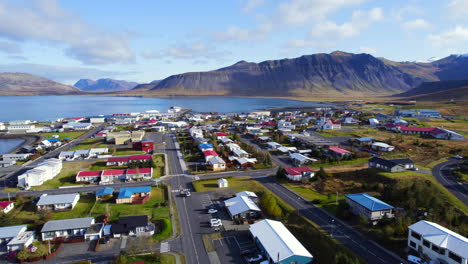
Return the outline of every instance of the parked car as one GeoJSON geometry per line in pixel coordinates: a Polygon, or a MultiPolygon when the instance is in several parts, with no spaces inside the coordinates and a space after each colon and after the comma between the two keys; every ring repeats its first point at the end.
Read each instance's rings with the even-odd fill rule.
{"type": "Polygon", "coordinates": [[[212,227],[218,227],[222,226],[222,224],[221,220],[217,218],[212,218],[214,219],[210,219],[211,228],[212,227]]]}
{"type": "Polygon", "coordinates": [[[212,208],[208,210],[209,215],[210,214],[213,214],[218,212],[218,210],[212,208]]]}
{"type": "Polygon", "coordinates": [[[263,256],[260,254],[257,255],[252,257],[247,258],[247,261],[250,262],[256,262],[262,260],[263,256]]]}
{"type": "Polygon", "coordinates": [[[189,192],[187,189],[186,194],[186,196],[189,197],[191,196],[190,190],[189,192]]]}
{"type": "Polygon", "coordinates": [[[419,264],[425,264],[425,262],[423,262],[421,258],[411,255],[409,255],[408,254],[407,259],[410,263],[419,264]]]}

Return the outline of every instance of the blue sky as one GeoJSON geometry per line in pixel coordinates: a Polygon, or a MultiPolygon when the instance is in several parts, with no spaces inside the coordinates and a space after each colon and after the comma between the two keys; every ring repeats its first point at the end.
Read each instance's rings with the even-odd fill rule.
{"type": "Polygon", "coordinates": [[[398,61],[422,61],[434,57],[440,58],[451,54],[468,53],[468,0],[391,0],[291,0],[279,1],[257,0],[234,0],[228,1],[210,0],[187,1],[121,0],[22,0],[2,0],[0,4],[0,72],[25,72],[50,78],[71,85],[80,78],[113,78],[141,82],[148,82],[182,72],[211,70],[233,64],[241,60],[256,62],[272,59],[291,58],[303,55],[341,50],[356,53],[369,53],[376,56],[398,61]]]}

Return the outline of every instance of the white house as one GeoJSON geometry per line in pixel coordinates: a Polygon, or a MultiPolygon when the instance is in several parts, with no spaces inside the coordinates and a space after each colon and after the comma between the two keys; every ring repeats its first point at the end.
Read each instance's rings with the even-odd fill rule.
{"type": "Polygon", "coordinates": [[[28,189],[33,186],[41,186],[44,182],[53,178],[59,174],[62,168],[62,161],[57,159],[48,159],[37,166],[33,169],[27,171],[19,176],[18,177],[18,187],[25,189],[28,189]]]}
{"type": "Polygon", "coordinates": [[[19,226],[14,226],[0,227],[0,244],[5,245],[8,251],[15,251],[20,250],[25,247],[28,247],[34,240],[35,232],[31,231],[27,231],[27,225],[17,225],[19,226]]]}
{"type": "Polygon", "coordinates": [[[90,158],[94,158],[98,156],[98,155],[102,155],[107,153],[109,152],[108,148],[91,148],[89,151],[89,156],[90,158]]]}
{"type": "Polygon", "coordinates": [[[371,118],[368,120],[370,125],[373,126],[377,126],[381,123],[375,118],[371,118]]]}
{"type": "Polygon", "coordinates": [[[222,178],[221,178],[217,180],[218,186],[218,188],[224,188],[228,187],[228,181],[226,179],[222,178]]]}
{"type": "Polygon", "coordinates": [[[79,218],[49,221],[45,223],[41,230],[41,236],[43,241],[50,240],[55,238],[60,237],[66,238],[70,236],[84,236],[88,228],[92,226],[95,222],[94,217],[87,217],[85,218],[79,218]]]}
{"type": "Polygon", "coordinates": [[[90,119],[90,123],[93,124],[98,124],[105,123],[105,117],[91,117],[90,119]]]}
{"type": "Polygon", "coordinates": [[[267,142],[268,148],[273,149],[277,149],[282,146],[282,145],[276,142],[267,142]]]}
{"type": "Polygon", "coordinates": [[[64,210],[69,210],[73,209],[79,200],[81,196],[77,193],[73,193],[71,194],[67,194],[51,195],[43,194],[40,198],[36,205],[38,211],[39,210],[51,210],[55,211],[64,210]]]}
{"type": "Polygon", "coordinates": [[[74,155],[74,159],[80,159],[78,158],[84,159],[89,157],[89,154],[90,150],[88,149],[78,149],[80,150],[75,150],[74,155]]]}
{"type": "Polygon", "coordinates": [[[324,130],[332,130],[341,129],[341,123],[336,121],[333,121],[329,119],[325,121],[324,121],[321,126],[320,128],[324,130]]]}
{"type": "Polygon", "coordinates": [[[261,251],[267,258],[266,263],[280,264],[284,263],[305,264],[312,263],[313,257],[311,254],[281,222],[268,219],[263,220],[251,225],[249,228],[250,233],[254,239],[255,244],[259,247],[261,251]]]}
{"type": "Polygon", "coordinates": [[[71,122],[73,123],[67,123],[62,125],[63,129],[80,130],[88,130],[92,128],[93,127],[91,123],[87,123],[71,122]]]}
{"type": "Polygon", "coordinates": [[[6,127],[4,123],[2,122],[0,122],[0,130],[6,130],[6,127]]]}
{"type": "Polygon", "coordinates": [[[14,207],[14,202],[12,201],[4,201],[0,202],[0,210],[5,214],[9,213],[14,207]]]}
{"type": "Polygon", "coordinates": [[[395,148],[395,147],[382,142],[376,142],[371,145],[371,148],[378,151],[387,152],[393,151],[395,148]]]}
{"type": "Polygon", "coordinates": [[[240,158],[248,158],[249,156],[249,154],[245,151],[241,149],[237,149],[233,150],[233,154],[237,157],[240,158]]]}
{"type": "Polygon", "coordinates": [[[33,155],[29,153],[25,154],[5,154],[2,156],[4,161],[14,161],[25,160],[31,156],[33,155]]]}
{"type": "Polygon", "coordinates": [[[309,179],[313,177],[316,174],[308,167],[289,167],[284,169],[285,171],[285,176],[291,181],[302,181],[305,177],[305,179],[309,179]]]}
{"type": "Polygon", "coordinates": [[[256,194],[252,192],[244,191],[236,194],[236,196],[224,201],[225,206],[228,210],[228,212],[232,219],[257,218],[261,212],[261,211],[256,202],[258,198],[256,194]]]}
{"type": "Polygon", "coordinates": [[[298,166],[313,162],[317,161],[317,160],[307,157],[299,153],[291,153],[290,156],[291,162],[296,166],[298,166]]]}
{"type": "Polygon", "coordinates": [[[236,151],[234,150],[239,150],[241,149],[239,145],[235,143],[227,143],[229,144],[224,145],[228,147],[231,152],[236,151]]]}
{"type": "Polygon", "coordinates": [[[433,263],[462,264],[468,264],[468,240],[467,238],[444,227],[435,223],[423,220],[422,220],[408,227],[408,246],[413,249],[427,256],[432,260],[439,261],[433,263]]]}

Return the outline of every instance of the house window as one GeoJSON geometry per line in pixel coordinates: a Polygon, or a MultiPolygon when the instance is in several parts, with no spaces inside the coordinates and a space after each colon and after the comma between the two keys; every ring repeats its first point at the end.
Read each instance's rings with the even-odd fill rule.
{"type": "Polygon", "coordinates": [[[449,255],[448,253],[449,258],[450,258],[455,261],[459,263],[461,263],[462,259],[461,257],[457,255],[450,251],[449,250],[449,255]]]}
{"type": "Polygon", "coordinates": [[[428,248],[430,248],[430,242],[424,239],[423,240],[423,245],[427,247],[428,248]]]}
{"type": "Polygon", "coordinates": [[[438,253],[439,251],[439,247],[433,244],[432,247],[432,249],[433,251],[438,253]]]}
{"type": "Polygon", "coordinates": [[[419,240],[421,239],[421,235],[413,231],[411,231],[411,236],[419,240]]]}
{"type": "Polygon", "coordinates": [[[410,240],[410,247],[415,248],[416,248],[416,243],[415,242],[410,240]]]}
{"type": "Polygon", "coordinates": [[[441,248],[439,248],[439,254],[444,255],[445,255],[445,249],[441,248]]]}

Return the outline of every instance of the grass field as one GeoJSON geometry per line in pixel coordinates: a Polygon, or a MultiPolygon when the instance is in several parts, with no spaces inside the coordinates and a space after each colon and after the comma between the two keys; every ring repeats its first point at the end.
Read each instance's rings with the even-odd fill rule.
{"type": "Polygon", "coordinates": [[[155,168],[153,170],[153,178],[158,178],[165,175],[165,159],[163,154],[156,154],[158,155],[153,155],[153,163],[155,164],[155,168]]]}
{"type": "Polygon", "coordinates": [[[99,148],[104,147],[109,148],[110,152],[112,150],[111,146],[106,144],[104,138],[90,138],[76,145],[69,150],[73,150],[88,149],[95,148],[99,148]]]}
{"type": "Polygon", "coordinates": [[[50,138],[54,135],[58,135],[59,137],[59,139],[64,140],[62,139],[68,138],[71,140],[73,140],[79,137],[87,132],[88,131],[72,131],[68,132],[59,132],[41,133],[40,133],[36,135],[42,136],[46,138],[50,138]]]}
{"type": "Polygon", "coordinates": [[[114,156],[121,156],[132,155],[136,155],[145,154],[145,152],[144,151],[140,151],[134,150],[132,148],[126,147],[128,148],[117,148],[115,152],[114,151],[114,156]]]}
{"type": "Polygon", "coordinates": [[[112,201],[106,202],[97,202],[89,213],[90,216],[101,217],[106,214],[107,207],[111,215],[110,217],[110,221],[114,221],[123,216],[144,215],[148,215],[152,220],[163,219],[170,219],[170,212],[169,207],[165,206],[166,202],[164,191],[162,188],[152,188],[152,191],[150,200],[144,204],[116,204],[112,201]]]}
{"type": "Polygon", "coordinates": [[[324,163],[319,163],[307,165],[308,167],[317,168],[322,167],[337,166],[350,165],[363,164],[367,164],[369,159],[368,157],[364,158],[359,158],[351,160],[346,160],[334,162],[324,163]]]}
{"type": "Polygon", "coordinates": [[[91,164],[91,162],[85,161],[78,161],[74,162],[67,162],[63,163],[62,171],[54,178],[50,180],[45,182],[43,185],[39,186],[31,187],[31,190],[40,190],[55,189],[61,186],[67,186],[74,185],[75,183],[76,174],[81,170],[88,168],[91,164]]]}

